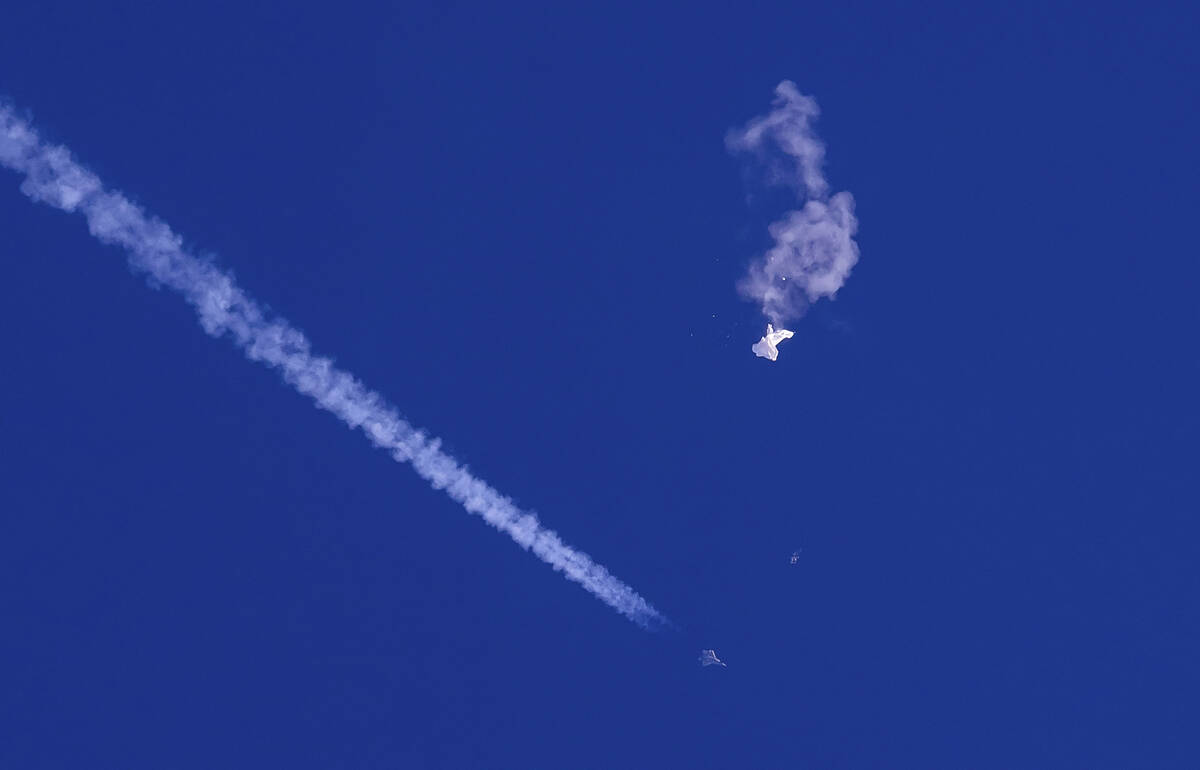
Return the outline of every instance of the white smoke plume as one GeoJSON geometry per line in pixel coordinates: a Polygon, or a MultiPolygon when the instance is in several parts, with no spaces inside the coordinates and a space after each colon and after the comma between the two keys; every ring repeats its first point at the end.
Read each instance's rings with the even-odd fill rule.
{"type": "Polygon", "coordinates": [[[334,367],[330,359],[314,355],[304,334],[280,318],[272,318],[220,268],[185,251],[180,236],[117,192],[105,189],[99,178],[75,162],[66,148],[43,143],[35,131],[8,107],[0,103],[0,164],[25,176],[20,189],[32,199],[69,212],[82,212],[93,236],[103,242],[124,247],[133,270],[146,273],[152,281],[180,293],[195,309],[205,331],[214,336],[228,335],[248,358],[279,370],[284,381],[353,428],[360,428],[374,445],[390,453],[395,460],[411,464],[418,474],[470,511],[479,516],[620,613],[644,628],[654,628],[668,621],[642,597],[585,554],[566,545],[556,533],[543,527],[535,516],[521,510],[439,448],[439,441],[410,425],[379,394],[368,389],[351,375],[334,367]]]}
{"type": "Polygon", "coordinates": [[[765,316],[777,326],[803,315],[811,303],[822,297],[833,297],[845,282],[858,259],[858,249],[853,237],[857,229],[852,195],[847,191],[828,196],[829,186],[821,169],[826,149],[811,127],[820,112],[814,99],[800,93],[791,81],[782,81],[776,88],[772,111],[749,122],[743,129],[730,132],[725,140],[730,151],[752,153],[766,166],[769,182],[794,187],[804,206],[789,212],[768,227],[775,244],[751,264],[747,275],[739,284],[739,291],[747,298],[760,303],[765,316]]]}

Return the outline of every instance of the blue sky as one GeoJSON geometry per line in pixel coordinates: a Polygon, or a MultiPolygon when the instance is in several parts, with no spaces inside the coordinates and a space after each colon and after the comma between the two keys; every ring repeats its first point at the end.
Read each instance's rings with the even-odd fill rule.
{"type": "Polygon", "coordinates": [[[1196,134],[1200,127],[1197,11],[1179,4],[815,5],[455,5],[177,4],[48,2],[7,10],[0,34],[0,89],[44,134],[233,273],[239,283],[494,485],[655,604],[678,628],[649,634],[562,578],[228,345],[203,334],[189,306],[129,273],[123,253],[90,237],[83,218],[30,202],[9,170],[0,172],[0,243],[9,271],[1,289],[0,603],[3,609],[0,765],[25,768],[394,767],[1192,767],[1197,753],[1197,406],[1196,134]],[[751,355],[764,319],[734,288],[790,199],[758,185],[724,147],[725,132],[764,112],[783,78],[819,100],[829,184],[855,196],[861,259],[835,301],[816,304],[772,365],[751,355]],[[730,667],[699,669],[695,655],[711,645],[730,667]]]}

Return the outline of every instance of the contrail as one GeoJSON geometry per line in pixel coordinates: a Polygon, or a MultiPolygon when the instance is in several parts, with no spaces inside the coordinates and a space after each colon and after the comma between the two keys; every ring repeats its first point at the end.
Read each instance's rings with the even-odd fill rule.
{"type": "Polygon", "coordinates": [[[764,315],[776,325],[803,315],[811,303],[822,297],[833,297],[845,282],[858,259],[858,248],[853,238],[857,228],[852,195],[847,191],[828,196],[829,186],[822,171],[825,149],[810,125],[820,113],[815,100],[800,93],[791,81],[782,81],[776,88],[772,111],[749,122],[743,129],[730,132],[725,139],[730,151],[755,153],[766,165],[769,182],[794,187],[801,200],[808,200],[801,209],[791,211],[768,227],[775,245],[751,265],[747,276],[738,284],[742,295],[761,304],[764,315]]]}
{"type": "Polygon", "coordinates": [[[559,571],[636,624],[650,629],[668,621],[636,592],[583,553],[567,545],[532,514],[523,511],[440,449],[439,441],[412,427],[381,395],[367,388],[351,375],[334,367],[330,359],[313,354],[306,336],[282,319],[272,318],[223,271],[211,263],[186,252],[179,237],[165,223],[147,214],[119,193],[105,189],[99,178],[75,162],[67,148],[44,143],[33,129],[7,106],[0,104],[0,164],[25,176],[20,188],[29,198],[69,212],[79,211],[86,217],[91,234],[102,242],[124,247],[134,270],[146,273],[150,281],[178,291],[195,309],[204,330],[214,337],[228,334],[248,358],[278,369],[286,382],[351,427],[361,429],[374,445],[389,452],[396,461],[410,463],[420,476],[559,571]]]}

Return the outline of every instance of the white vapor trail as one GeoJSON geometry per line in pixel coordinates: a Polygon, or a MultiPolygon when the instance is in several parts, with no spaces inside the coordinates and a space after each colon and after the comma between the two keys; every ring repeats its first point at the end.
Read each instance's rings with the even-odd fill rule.
{"type": "Polygon", "coordinates": [[[811,303],[822,297],[833,297],[845,282],[858,259],[858,248],[853,238],[857,228],[852,195],[847,191],[828,196],[829,187],[821,168],[826,150],[810,125],[820,113],[815,100],[800,93],[791,81],[782,81],[776,88],[772,111],[749,122],[743,129],[730,132],[725,141],[731,151],[753,153],[766,164],[769,182],[794,187],[801,200],[807,200],[801,209],[791,211],[768,227],[775,245],[753,263],[738,287],[743,296],[760,303],[764,314],[777,326],[803,315],[811,303]]]}
{"type": "Polygon", "coordinates": [[[652,628],[667,622],[645,599],[586,555],[564,543],[556,533],[542,526],[534,515],[521,510],[439,448],[439,443],[401,418],[395,408],[348,373],[335,368],[331,360],[314,354],[305,335],[282,319],[269,317],[222,269],[185,251],[181,239],[165,223],[147,214],[121,194],[104,188],[99,178],[75,162],[66,148],[44,143],[26,121],[19,118],[10,107],[0,104],[0,164],[25,176],[20,190],[32,199],[69,212],[79,211],[86,218],[91,234],[104,243],[124,247],[134,270],[147,273],[151,281],[176,290],[194,307],[205,331],[214,337],[228,334],[250,359],[278,369],[287,383],[353,428],[360,428],[374,445],[389,452],[397,461],[410,463],[420,476],[499,530],[608,605],[642,627],[652,628]]]}

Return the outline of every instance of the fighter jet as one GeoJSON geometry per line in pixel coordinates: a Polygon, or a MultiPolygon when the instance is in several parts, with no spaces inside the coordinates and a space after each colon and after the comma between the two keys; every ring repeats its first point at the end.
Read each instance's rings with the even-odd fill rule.
{"type": "Polygon", "coordinates": [[[716,655],[714,650],[710,649],[701,650],[699,661],[702,666],[717,665],[727,667],[725,663],[721,661],[716,655]]]}
{"type": "Polygon", "coordinates": [[[767,334],[751,347],[756,356],[766,358],[771,361],[776,361],[778,354],[777,344],[784,340],[793,337],[793,332],[788,330],[783,329],[776,331],[771,324],[767,324],[767,334]]]}

